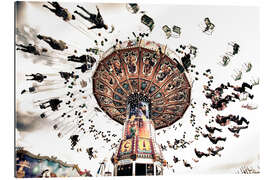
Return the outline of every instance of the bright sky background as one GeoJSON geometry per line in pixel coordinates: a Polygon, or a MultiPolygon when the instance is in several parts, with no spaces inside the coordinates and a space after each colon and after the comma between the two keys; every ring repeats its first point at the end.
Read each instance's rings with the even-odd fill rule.
{"type": "MultiPolygon", "coordinates": [[[[181,44],[191,44],[198,47],[198,55],[193,62],[196,66],[195,70],[202,74],[206,69],[211,68],[214,79],[213,87],[229,81],[233,84],[239,85],[243,82],[248,82],[253,78],[259,78],[259,18],[258,9],[250,7],[214,6],[147,5],[140,4],[140,8],[155,20],[155,27],[149,39],[163,44],[167,44],[170,49],[174,50],[181,44]],[[229,48],[228,42],[235,41],[240,45],[240,53],[233,58],[227,67],[223,67],[217,64],[221,57],[229,48]],[[181,38],[167,40],[160,27],[166,24],[170,26],[177,25],[182,28],[181,38]],[[235,68],[242,69],[242,65],[247,62],[251,62],[254,66],[251,72],[243,74],[243,80],[234,83],[231,77],[235,68]],[[212,22],[216,25],[216,29],[211,37],[202,33],[199,27],[205,17],[209,17],[212,22]]],[[[185,159],[192,163],[194,167],[192,171],[186,168],[180,163],[174,167],[177,174],[192,172],[205,173],[221,173],[232,172],[234,168],[256,161],[259,155],[259,122],[257,110],[250,111],[240,108],[242,104],[251,103],[259,106],[259,100],[256,96],[259,92],[259,86],[255,86],[252,92],[255,96],[252,101],[231,104],[220,114],[238,114],[247,118],[250,122],[249,128],[240,132],[240,138],[235,138],[227,131],[219,135],[228,137],[220,157],[203,158],[196,165],[191,159],[194,155],[194,148],[205,150],[210,144],[207,139],[201,139],[186,149],[174,151],[165,151],[164,156],[171,163],[173,154],[181,159],[185,159]]],[[[40,125],[31,132],[19,132],[18,144],[25,146],[27,150],[35,154],[56,156],[60,159],[69,163],[78,163],[81,169],[90,169],[93,174],[97,173],[98,165],[105,157],[110,158],[112,151],[107,150],[109,146],[103,141],[94,141],[92,137],[86,137],[80,141],[79,146],[84,147],[95,146],[98,150],[98,158],[90,161],[86,152],[80,153],[70,150],[70,144],[66,138],[59,139],[49,123],[40,121],[40,125]]],[[[40,4],[32,3],[27,3],[17,25],[26,24],[35,29],[40,33],[66,42],[82,49],[95,45],[88,37],[96,37],[98,31],[94,30],[87,37],[51,13],[40,4]]],[[[56,96],[65,93],[61,87],[55,87],[57,90],[35,95],[19,95],[22,89],[29,87],[31,83],[25,81],[24,74],[39,72],[53,74],[64,69],[67,71],[73,69],[68,65],[47,66],[39,62],[35,64],[19,52],[17,56],[16,67],[16,82],[17,110],[22,113],[31,112],[37,114],[41,112],[38,107],[33,107],[32,102],[43,97],[56,96]]],[[[126,10],[125,4],[97,4],[106,23],[115,26],[115,33],[105,35],[109,40],[102,49],[110,48],[115,38],[126,40],[128,36],[132,38],[132,32],[138,32],[147,28],[140,23],[141,14],[132,14],[126,10]]],[[[206,82],[205,78],[199,76],[199,81],[195,81],[192,91],[192,99],[199,104],[195,110],[197,124],[203,125],[209,120],[204,115],[204,111],[201,104],[206,101],[202,93],[202,85],[206,82]]],[[[168,140],[173,141],[174,137],[181,138],[184,131],[188,134],[187,139],[193,137],[194,130],[189,123],[190,107],[183,118],[178,121],[184,123],[181,129],[173,130],[165,134],[160,130],[162,136],[157,136],[157,141],[163,144],[168,140]]],[[[97,127],[106,131],[111,130],[121,136],[121,125],[109,120],[103,113],[94,118],[97,127]]],[[[96,12],[95,4],[85,3],[79,3],[91,12],[96,12]]],[[[72,12],[76,9],[76,3],[60,3],[72,12]]],[[[172,174],[171,170],[166,170],[164,174],[172,174]]],[[[89,100],[89,104],[95,104],[95,100],[89,100]]],[[[79,17],[81,22],[88,23],[79,17]]],[[[45,42],[39,44],[46,46],[45,42]]]]}

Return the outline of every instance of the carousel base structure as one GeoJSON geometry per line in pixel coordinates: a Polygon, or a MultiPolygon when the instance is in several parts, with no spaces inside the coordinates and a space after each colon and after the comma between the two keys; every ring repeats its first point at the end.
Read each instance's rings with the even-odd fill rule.
{"type": "Polygon", "coordinates": [[[145,159],[139,159],[135,161],[129,160],[131,161],[126,161],[121,164],[121,162],[119,165],[115,165],[114,172],[113,176],[156,176],[163,175],[163,169],[160,163],[157,163],[149,161],[145,161],[145,159]],[[127,163],[128,164],[123,164],[125,163],[127,163]]]}

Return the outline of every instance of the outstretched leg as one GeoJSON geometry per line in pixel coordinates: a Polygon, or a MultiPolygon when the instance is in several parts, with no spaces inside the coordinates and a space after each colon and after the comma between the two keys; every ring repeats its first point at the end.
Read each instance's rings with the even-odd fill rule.
{"type": "Polygon", "coordinates": [[[102,17],[101,16],[98,6],[96,6],[97,12],[98,12],[97,15],[98,17],[102,17]]]}
{"type": "Polygon", "coordinates": [[[94,17],[97,15],[91,13],[87,11],[84,7],[77,5],[77,7],[81,9],[91,17],[89,18],[94,17]]]}
{"type": "Polygon", "coordinates": [[[242,129],[247,129],[249,127],[247,126],[243,126],[245,127],[241,127],[240,126],[239,131],[242,129]]]}
{"type": "Polygon", "coordinates": [[[251,99],[253,99],[254,95],[252,95],[249,93],[248,92],[248,97],[251,99]]]}
{"type": "Polygon", "coordinates": [[[203,32],[207,32],[209,29],[209,25],[206,25],[205,30],[204,28],[203,32]]]}
{"type": "Polygon", "coordinates": [[[82,63],[80,60],[76,59],[68,59],[68,61],[77,62],[78,63],[82,63]]]}
{"type": "Polygon", "coordinates": [[[76,69],[82,69],[82,67],[80,66],[78,67],[74,68],[76,69]]]}
{"type": "Polygon", "coordinates": [[[27,48],[28,47],[22,44],[15,44],[18,46],[23,48],[27,48]]]}
{"type": "Polygon", "coordinates": [[[100,13],[98,6],[96,6],[96,8],[99,15],[100,13]]]}
{"type": "Polygon", "coordinates": [[[44,102],[44,103],[40,104],[40,107],[41,109],[46,109],[47,108],[50,107],[50,104],[47,104],[48,102],[44,102]],[[46,104],[47,104],[47,105],[46,104]]]}
{"type": "Polygon", "coordinates": [[[24,76],[34,76],[34,74],[28,75],[27,74],[24,76]]]}
{"type": "Polygon", "coordinates": [[[226,141],[226,137],[224,138],[219,137],[218,136],[217,141],[226,141]]]}
{"type": "Polygon", "coordinates": [[[244,121],[248,126],[249,122],[248,120],[247,122],[247,119],[243,117],[242,116],[240,120],[239,121],[241,122],[238,122],[242,124],[244,121]]]}
{"type": "Polygon", "coordinates": [[[31,53],[26,49],[18,48],[15,50],[20,50],[24,52],[31,53]]]}
{"type": "Polygon", "coordinates": [[[89,26],[88,30],[99,28],[95,25],[94,25],[90,27],[89,26]]]}
{"type": "Polygon", "coordinates": [[[31,80],[35,80],[34,76],[32,79],[26,79],[27,81],[31,80]]]}
{"type": "Polygon", "coordinates": [[[49,8],[47,5],[44,5],[42,6],[50,10],[51,12],[56,13],[56,9],[49,8]]]}
{"type": "Polygon", "coordinates": [[[252,85],[248,85],[250,84],[244,82],[242,85],[242,88],[245,89],[245,87],[250,88],[248,89],[252,89],[252,85]]]}
{"type": "Polygon", "coordinates": [[[80,60],[79,57],[78,57],[74,55],[70,56],[68,56],[68,61],[79,61],[80,60]]]}
{"type": "Polygon", "coordinates": [[[47,2],[57,9],[60,9],[61,7],[58,2],[47,2]]]}
{"type": "Polygon", "coordinates": [[[222,132],[222,129],[218,128],[215,127],[214,129],[220,132],[222,132]]]}
{"type": "Polygon", "coordinates": [[[77,14],[83,18],[87,20],[90,19],[79,12],[78,11],[74,11],[75,14],[77,14]]]}

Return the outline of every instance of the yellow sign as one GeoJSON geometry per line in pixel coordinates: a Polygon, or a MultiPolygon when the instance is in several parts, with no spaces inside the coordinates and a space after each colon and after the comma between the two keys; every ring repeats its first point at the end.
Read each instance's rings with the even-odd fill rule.
{"type": "Polygon", "coordinates": [[[127,153],[131,153],[132,149],[132,140],[131,139],[127,139],[129,140],[122,141],[121,148],[120,152],[124,154],[127,153]]]}
{"type": "Polygon", "coordinates": [[[151,150],[150,140],[148,139],[139,139],[138,142],[138,151],[140,152],[149,153],[153,152],[151,150]]]}

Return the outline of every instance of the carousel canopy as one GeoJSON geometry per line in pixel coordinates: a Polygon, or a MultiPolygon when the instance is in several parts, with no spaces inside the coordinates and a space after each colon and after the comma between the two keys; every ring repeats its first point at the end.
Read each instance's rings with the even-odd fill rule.
{"type": "Polygon", "coordinates": [[[145,101],[150,103],[150,117],[154,124],[155,129],[159,129],[171,125],[182,117],[190,103],[190,95],[191,89],[190,84],[186,76],[185,71],[182,71],[180,67],[184,67],[175,54],[164,46],[154,42],[144,41],[128,41],[110,49],[104,53],[99,63],[93,76],[93,93],[101,109],[109,115],[109,117],[123,125],[126,118],[128,105],[131,101],[134,102],[134,98],[140,101],[145,101]]]}

